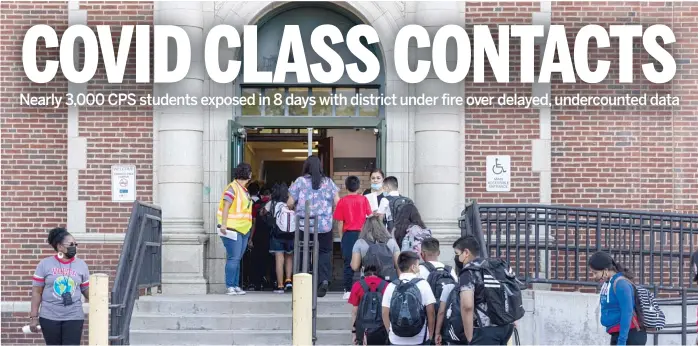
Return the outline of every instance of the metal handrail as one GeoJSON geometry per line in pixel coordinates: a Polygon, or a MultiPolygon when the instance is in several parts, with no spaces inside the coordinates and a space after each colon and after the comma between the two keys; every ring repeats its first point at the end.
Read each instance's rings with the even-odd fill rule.
{"type": "Polygon", "coordinates": [[[688,293],[698,293],[698,289],[689,277],[691,272],[689,264],[691,254],[695,249],[694,239],[698,234],[698,215],[674,213],[586,208],[550,205],[482,204],[472,201],[467,204],[459,220],[462,235],[474,235],[480,242],[482,256],[503,257],[509,261],[516,272],[523,273],[527,284],[539,283],[564,286],[598,288],[599,284],[590,279],[586,263],[592,252],[606,251],[638,273],[637,284],[653,291],[663,306],[680,305],[682,309],[682,324],[669,324],[663,331],[654,332],[654,345],[658,344],[658,334],[681,334],[683,343],[686,344],[686,335],[696,331],[688,330],[686,314],[688,305],[697,305],[698,301],[687,299],[688,293]],[[680,298],[660,298],[667,295],[680,295],[680,298]]]}
{"type": "Polygon", "coordinates": [[[151,294],[151,287],[157,287],[161,294],[162,274],[161,266],[162,262],[162,223],[160,207],[138,201],[135,201],[133,206],[118,265],[114,283],[111,293],[110,316],[110,333],[109,340],[111,345],[122,345],[129,344],[130,324],[132,313],[139,294],[139,289],[146,288],[146,294],[151,294]]]}

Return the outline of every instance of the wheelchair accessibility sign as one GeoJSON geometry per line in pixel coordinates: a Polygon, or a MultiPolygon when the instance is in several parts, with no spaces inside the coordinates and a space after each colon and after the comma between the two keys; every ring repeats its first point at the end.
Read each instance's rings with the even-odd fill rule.
{"type": "Polygon", "coordinates": [[[510,180],[511,160],[509,155],[493,155],[491,156],[487,156],[486,161],[486,191],[491,192],[509,192],[511,187],[510,184],[510,180]]]}

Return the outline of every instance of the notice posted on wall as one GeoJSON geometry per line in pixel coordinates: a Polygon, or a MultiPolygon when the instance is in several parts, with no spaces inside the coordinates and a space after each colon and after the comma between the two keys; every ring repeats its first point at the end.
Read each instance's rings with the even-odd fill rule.
{"type": "Polygon", "coordinates": [[[489,192],[509,192],[511,189],[511,157],[507,155],[493,155],[491,156],[487,156],[486,163],[486,190],[489,192]]]}
{"type": "Polygon", "coordinates": [[[136,198],[136,165],[115,165],[111,167],[112,202],[133,202],[136,198]]]}

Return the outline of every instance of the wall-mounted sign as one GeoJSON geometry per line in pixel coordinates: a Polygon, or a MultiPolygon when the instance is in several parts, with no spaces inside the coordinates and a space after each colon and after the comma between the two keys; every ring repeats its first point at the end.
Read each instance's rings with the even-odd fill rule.
{"type": "Polygon", "coordinates": [[[486,191],[491,192],[509,192],[511,188],[510,183],[511,160],[509,155],[494,155],[486,157],[486,191]]]}
{"type": "Polygon", "coordinates": [[[111,167],[112,181],[112,202],[133,202],[136,198],[136,169],[135,165],[115,165],[111,167]]]}

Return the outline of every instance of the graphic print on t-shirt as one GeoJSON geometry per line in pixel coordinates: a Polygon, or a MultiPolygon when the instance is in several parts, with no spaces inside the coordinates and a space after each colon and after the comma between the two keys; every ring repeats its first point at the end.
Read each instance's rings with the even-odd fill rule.
{"type": "Polygon", "coordinates": [[[60,300],[64,293],[68,293],[72,296],[75,291],[76,287],[76,283],[71,277],[67,276],[60,276],[55,279],[53,286],[54,296],[60,300]]]}

